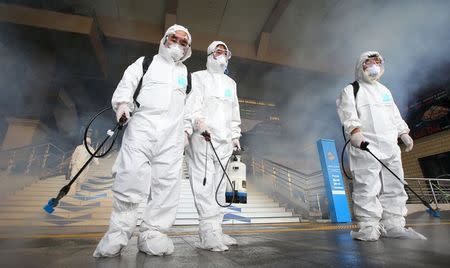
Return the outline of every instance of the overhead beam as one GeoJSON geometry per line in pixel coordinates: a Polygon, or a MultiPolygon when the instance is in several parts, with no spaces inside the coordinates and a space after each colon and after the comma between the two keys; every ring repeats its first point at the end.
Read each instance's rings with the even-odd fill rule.
{"type": "Polygon", "coordinates": [[[171,26],[177,23],[177,14],[178,4],[178,0],[166,0],[165,14],[164,21],[164,25],[163,23],[164,28],[163,31],[164,31],[171,26]]]}
{"type": "Polygon", "coordinates": [[[82,16],[68,14],[46,10],[32,8],[16,5],[0,4],[0,21],[5,22],[35,27],[40,28],[44,28],[57,31],[83,34],[88,35],[98,63],[104,78],[107,78],[107,67],[106,54],[100,39],[98,29],[93,18],[82,16]]]}
{"type": "Polygon", "coordinates": [[[279,21],[279,20],[291,1],[292,0],[278,0],[269,16],[266,21],[263,27],[262,32],[266,32],[271,33],[279,21]]]}
{"type": "MultiPolygon", "coordinates": [[[[319,72],[333,74],[341,74],[343,71],[336,68],[329,64],[322,64],[312,60],[299,60],[295,55],[294,50],[281,48],[272,47],[264,56],[260,57],[256,56],[257,51],[252,41],[245,41],[237,40],[224,36],[218,36],[206,34],[194,33],[193,38],[192,49],[198,51],[204,52],[206,47],[211,43],[211,40],[225,40],[233,52],[233,56],[258,61],[281,65],[284,65],[309,71],[319,72]]],[[[154,25],[138,21],[117,20],[113,18],[99,17],[100,28],[107,37],[111,37],[155,44],[159,44],[161,38],[164,33],[161,29],[159,25],[154,25]]],[[[265,44],[268,46],[268,42],[265,44]]]]}
{"type": "MultiPolygon", "coordinates": [[[[85,34],[91,36],[91,40],[98,59],[100,66],[104,66],[106,61],[101,54],[103,54],[100,40],[95,40],[95,29],[93,29],[93,18],[38,9],[28,8],[14,5],[0,4],[0,22],[7,22],[47,29],[85,34]]],[[[313,59],[307,59],[299,60],[295,56],[295,50],[272,47],[268,49],[268,40],[261,42],[261,46],[266,46],[267,51],[258,57],[257,54],[257,49],[252,41],[246,41],[234,40],[224,36],[219,36],[204,34],[195,34],[193,37],[193,49],[199,51],[205,51],[205,48],[210,44],[211,40],[226,40],[228,45],[232,48],[234,56],[247,59],[281,65],[284,65],[305,70],[333,74],[341,74],[343,71],[333,67],[333,65],[320,63],[313,59]]],[[[143,42],[154,44],[159,44],[161,38],[164,33],[160,25],[153,25],[145,22],[120,19],[109,17],[98,17],[98,26],[103,34],[107,37],[143,42]]],[[[274,27],[273,19],[270,20],[267,27],[274,27]]]]}
{"type": "Polygon", "coordinates": [[[256,42],[256,58],[259,59],[263,59],[267,53],[268,49],[269,49],[270,39],[270,33],[266,32],[261,32],[258,37],[257,41],[256,42]]]}
{"type": "Polygon", "coordinates": [[[256,54],[257,58],[263,58],[268,50],[270,39],[270,35],[275,27],[278,23],[282,15],[292,0],[278,0],[268,17],[264,24],[263,28],[259,34],[255,44],[256,46],[256,54]]]}
{"type": "Polygon", "coordinates": [[[46,10],[25,7],[23,6],[7,4],[0,4],[0,21],[5,22],[36,27],[41,28],[45,28],[58,31],[78,33],[85,34],[89,34],[90,32],[93,19],[89,17],[68,14],[46,10]]]}

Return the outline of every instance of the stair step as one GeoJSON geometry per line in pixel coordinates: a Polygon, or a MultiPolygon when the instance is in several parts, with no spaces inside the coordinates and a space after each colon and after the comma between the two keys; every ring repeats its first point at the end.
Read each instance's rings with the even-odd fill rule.
{"type": "MultiPolygon", "coordinates": [[[[112,203],[106,201],[90,202],[77,201],[79,202],[72,201],[74,202],[65,202],[56,207],[67,210],[81,210],[91,208],[103,207],[106,209],[112,209],[112,203]]],[[[279,206],[276,202],[272,204],[246,204],[246,207],[239,204],[233,204],[233,209],[226,209],[225,211],[229,210],[250,212],[255,211],[263,211],[267,208],[269,212],[275,209],[285,209],[279,206]]],[[[31,211],[34,210],[40,211],[48,202],[31,202],[29,203],[4,203],[0,204],[4,208],[0,211],[18,211],[25,207],[30,208],[31,211]]],[[[178,206],[177,210],[182,211],[196,211],[196,206],[192,203],[186,205],[182,204],[178,206]]],[[[138,207],[143,210],[145,207],[143,204],[138,207]]]]}
{"type": "MultiPolygon", "coordinates": [[[[0,202],[0,226],[64,226],[68,225],[79,226],[108,226],[112,206],[112,193],[111,188],[114,181],[111,177],[111,167],[115,160],[115,156],[108,159],[100,159],[100,166],[94,166],[89,170],[88,177],[81,185],[81,190],[76,192],[76,195],[69,195],[63,198],[53,214],[47,214],[42,208],[50,198],[55,197],[61,188],[69,182],[64,176],[60,176],[37,181],[25,187],[13,195],[7,197],[0,202]]],[[[253,185],[247,185],[247,204],[234,204],[228,208],[224,208],[225,218],[224,224],[272,223],[299,222],[299,217],[293,216],[292,212],[288,211],[269,196],[259,191],[253,185]]],[[[175,225],[198,225],[198,216],[189,180],[187,176],[187,165],[183,163],[184,174],[181,184],[180,202],[177,209],[177,214],[175,225]]],[[[146,204],[142,202],[137,209],[140,216],[144,213],[146,204]]]]}
{"type": "MultiPolygon", "coordinates": [[[[93,214],[92,211],[68,212],[64,212],[60,210],[51,214],[49,214],[41,210],[42,211],[30,212],[22,212],[0,213],[0,219],[21,220],[19,219],[40,220],[44,220],[48,219],[55,220],[63,220],[76,219],[85,216],[89,216],[89,219],[109,219],[110,217],[111,211],[97,211],[93,214]]],[[[291,212],[274,212],[270,213],[264,212],[249,212],[245,213],[237,212],[231,213],[225,213],[225,219],[230,218],[230,219],[249,218],[253,219],[258,218],[266,218],[287,217],[291,217],[293,216],[291,212]]],[[[177,213],[177,219],[198,219],[198,213],[177,213]]]]}
{"type": "MultiPolygon", "coordinates": [[[[12,196],[8,197],[5,201],[1,202],[0,204],[7,202],[27,202],[31,203],[35,202],[42,203],[46,203],[49,199],[54,197],[56,194],[51,195],[35,196],[12,196]]],[[[111,199],[111,196],[105,193],[99,193],[93,195],[73,196],[67,196],[62,200],[72,203],[72,201],[89,201],[89,202],[102,200],[102,201],[111,199]],[[95,198],[97,196],[101,196],[103,197],[95,198]]],[[[271,199],[262,199],[247,197],[247,204],[265,204],[275,202],[271,199]]],[[[193,198],[181,198],[179,203],[190,203],[194,204],[193,198]]]]}
{"type": "MultiPolygon", "coordinates": [[[[29,196],[40,196],[53,195],[59,193],[59,188],[58,190],[38,189],[31,189],[29,190],[23,190],[15,194],[14,196],[22,196],[20,197],[29,196]]],[[[263,199],[271,199],[265,195],[255,192],[249,192],[251,193],[247,193],[248,198],[263,199]]],[[[86,190],[82,190],[81,192],[77,192],[83,195],[96,195],[101,192],[102,193],[112,194],[110,190],[109,190],[94,192],[90,192],[86,190]]],[[[192,194],[189,189],[189,192],[185,192],[180,194],[180,198],[193,198],[193,194],[192,194]]],[[[99,190],[102,187],[98,187],[99,190]]]]}
{"type": "MultiPolygon", "coordinates": [[[[0,219],[0,226],[25,226],[29,227],[40,226],[62,226],[60,225],[69,226],[71,225],[76,226],[109,226],[109,219],[99,219],[89,220],[71,219],[67,220],[67,219],[43,221],[31,221],[27,219],[23,220],[16,220],[0,219]]],[[[297,217],[284,217],[272,218],[259,218],[246,220],[246,221],[234,219],[224,221],[223,224],[241,224],[282,223],[287,223],[300,222],[300,219],[297,217]]],[[[184,225],[198,225],[198,220],[194,219],[177,219],[174,224],[175,226],[184,225]]],[[[138,221],[138,225],[142,222],[138,221]]]]}
{"type": "MultiPolygon", "coordinates": [[[[0,213],[14,213],[21,212],[25,213],[34,212],[41,212],[43,205],[41,206],[4,206],[0,207],[0,213]]],[[[248,208],[247,207],[243,208],[239,208],[241,212],[249,213],[250,212],[265,212],[269,213],[278,212],[284,212],[287,210],[282,207],[262,207],[264,208],[256,207],[252,207],[248,208]]],[[[101,207],[97,206],[84,206],[79,209],[84,209],[81,211],[95,210],[99,211],[103,210],[111,212],[112,207],[108,207],[104,206],[101,207]]],[[[59,206],[55,208],[55,214],[59,211],[67,212],[80,207],[78,206],[59,206]]],[[[196,213],[196,209],[194,206],[189,208],[185,207],[180,207],[177,209],[177,213],[196,213]]],[[[225,210],[230,213],[232,213],[236,210],[229,209],[225,210]]],[[[139,212],[143,212],[144,208],[139,206],[139,212]]]]}

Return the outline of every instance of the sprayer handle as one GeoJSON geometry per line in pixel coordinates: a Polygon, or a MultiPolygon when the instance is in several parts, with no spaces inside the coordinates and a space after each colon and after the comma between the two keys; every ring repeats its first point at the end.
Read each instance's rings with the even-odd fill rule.
{"type": "Polygon", "coordinates": [[[368,148],[369,142],[365,141],[363,141],[360,146],[360,149],[367,151],[370,150],[368,148]]]}
{"type": "Polygon", "coordinates": [[[205,140],[209,142],[210,140],[211,142],[211,134],[207,131],[202,132],[201,134],[205,139],[205,140]]]}
{"type": "Polygon", "coordinates": [[[126,116],[125,115],[124,113],[119,120],[119,124],[123,126],[127,121],[128,120],[126,116]]]}

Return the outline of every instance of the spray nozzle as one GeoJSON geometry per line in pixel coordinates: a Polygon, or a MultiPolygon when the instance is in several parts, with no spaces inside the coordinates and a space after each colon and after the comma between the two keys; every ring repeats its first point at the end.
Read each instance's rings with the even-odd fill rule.
{"type": "Polygon", "coordinates": [[[54,212],[54,207],[56,207],[58,205],[59,201],[55,198],[51,198],[48,202],[43,208],[46,212],[50,214],[54,212]]]}
{"type": "Polygon", "coordinates": [[[439,209],[433,209],[430,207],[431,208],[427,208],[427,212],[432,216],[438,218],[442,217],[441,216],[439,209]]]}

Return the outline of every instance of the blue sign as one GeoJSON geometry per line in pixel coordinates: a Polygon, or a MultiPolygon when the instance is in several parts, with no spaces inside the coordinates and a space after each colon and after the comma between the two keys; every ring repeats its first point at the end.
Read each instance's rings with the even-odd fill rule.
{"type": "Polygon", "coordinates": [[[330,217],[333,223],[344,223],[351,222],[351,215],[350,213],[346,194],[338,157],[334,140],[320,139],[317,143],[321,165],[324,177],[324,181],[329,204],[330,217]]]}

